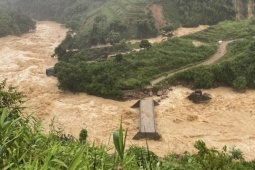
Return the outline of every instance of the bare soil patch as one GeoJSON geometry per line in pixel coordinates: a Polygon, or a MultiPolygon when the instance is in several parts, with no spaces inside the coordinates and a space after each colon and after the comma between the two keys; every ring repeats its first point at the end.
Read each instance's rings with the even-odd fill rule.
{"type": "Polygon", "coordinates": [[[158,29],[167,25],[167,24],[164,17],[163,13],[163,9],[161,5],[159,4],[152,4],[150,7],[150,9],[152,13],[153,17],[155,21],[156,28],[158,28],[158,29]]]}
{"type": "MultiPolygon", "coordinates": [[[[178,37],[184,36],[190,34],[198,32],[203,30],[209,27],[209,25],[200,25],[200,26],[192,28],[187,28],[181,27],[176,30],[173,32],[173,36],[178,37]]],[[[146,39],[151,43],[153,44],[155,43],[159,43],[163,41],[167,40],[167,37],[160,35],[158,37],[146,39]]],[[[142,41],[141,40],[135,39],[127,41],[132,44],[138,43],[142,41]]],[[[195,45],[199,45],[199,42],[194,42],[195,45]]]]}
{"type": "Polygon", "coordinates": [[[183,36],[197,32],[201,31],[209,27],[209,25],[199,25],[198,27],[192,28],[187,28],[181,27],[174,31],[173,34],[174,36],[179,37],[183,36]]]}
{"type": "Polygon", "coordinates": [[[253,11],[254,7],[254,3],[253,0],[249,0],[247,7],[248,11],[248,19],[252,19],[254,16],[253,11]]]}

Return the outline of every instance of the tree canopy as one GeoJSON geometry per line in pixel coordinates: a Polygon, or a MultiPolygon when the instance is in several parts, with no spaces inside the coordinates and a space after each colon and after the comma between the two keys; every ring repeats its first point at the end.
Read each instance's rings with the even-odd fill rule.
{"type": "Polygon", "coordinates": [[[0,8],[0,37],[8,35],[19,35],[27,32],[30,30],[35,29],[35,23],[32,19],[27,16],[19,14],[0,8]]]}

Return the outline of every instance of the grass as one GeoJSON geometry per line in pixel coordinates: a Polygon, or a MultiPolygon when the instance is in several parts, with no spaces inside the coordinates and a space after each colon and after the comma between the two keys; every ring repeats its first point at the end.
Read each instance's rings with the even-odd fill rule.
{"type": "MultiPolygon", "coordinates": [[[[58,78],[60,82],[60,87],[66,90],[73,90],[80,89],[81,92],[85,92],[95,95],[107,97],[116,95],[117,91],[120,97],[123,90],[138,89],[142,89],[148,85],[150,81],[163,75],[188,66],[204,61],[214,54],[217,48],[217,44],[219,40],[226,40],[243,39],[249,37],[253,37],[255,34],[254,22],[250,20],[243,20],[241,21],[230,21],[222,22],[203,31],[180,38],[172,38],[167,41],[158,44],[154,44],[151,48],[134,53],[124,55],[122,61],[116,61],[113,57],[112,59],[87,65],[88,64],[80,64],[80,62],[60,63],[57,64],[58,78]],[[88,80],[83,82],[76,82],[72,76],[65,76],[69,73],[65,73],[66,67],[75,68],[82,70],[81,72],[77,71],[76,75],[88,80]],[[195,47],[192,42],[193,40],[200,41],[202,45],[195,47]],[[74,84],[69,84],[68,82],[72,82],[74,84]],[[97,71],[96,75],[92,74],[97,71]]],[[[78,55],[74,57],[83,58],[78,55]]],[[[128,45],[129,49],[133,45],[128,45]]]]}
{"type": "Polygon", "coordinates": [[[145,15],[145,9],[147,5],[148,4],[153,1],[149,0],[130,1],[126,0],[108,0],[104,5],[99,8],[95,10],[92,10],[88,15],[89,19],[91,17],[93,18],[98,14],[106,15],[108,19],[109,22],[116,20],[126,21],[126,18],[131,17],[135,19],[146,16],[145,15]]]}
{"type": "Polygon", "coordinates": [[[225,57],[215,64],[210,66],[204,67],[196,67],[177,74],[172,77],[170,77],[167,81],[173,84],[179,81],[181,82],[185,82],[191,85],[192,84],[194,88],[208,88],[221,86],[225,86],[232,87],[238,91],[245,91],[248,87],[253,89],[255,84],[254,79],[255,72],[254,61],[254,44],[255,37],[254,20],[243,20],[241,21],[229,21],[223,22],[219,24],[201,32],[186,36],[185,38],[193,40],[198,40],[205,42],[213,42],[215,43],[220,40],[237,40],[228,45],[227,50],[225,57]]]}
{"type": "Polygon", "coordinates": [[[222,22],[203,31],[189,35],[188,35],[184,37],[188,39],[197,40],[203,42],[217,42],[220,40],[225,40],[223,41],[250,37],[255,36],[255,29],[254,25],[251,20],[239,20],[237,21],[228,21],[222,22]]]}

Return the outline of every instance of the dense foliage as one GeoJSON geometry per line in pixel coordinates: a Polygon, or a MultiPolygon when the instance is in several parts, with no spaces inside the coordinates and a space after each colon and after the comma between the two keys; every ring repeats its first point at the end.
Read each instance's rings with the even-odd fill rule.
{"type": "Polygon", "coordinates": [[[255,34],[254,21],[245,21],[233,22],[227,22],[219,24],[218,26],[212,27],[202,33],[189,36],[187,37],[192,38],[200,38],[201,40],[208,41],[210,40],[215,41],[220,37],[224,39],[230,39],[240,38],[235,41],[229,45],[228,49],[228,53],[226,54],[226,58],[217,64],[207,67],[200,67],[194,68],[184,72],[178,74],[173,78],[168,81],[178,81],[183,80],[187,83],[193,83],[194,87],[201,88],[208,88],[215,87],[220,85],[233,87],[238,90],[243,91],[248,88],[255,88],[255,55],[254,51],[255,47],[255,40],[253,37],[255,34]],[[221,32],[224,31],[224,35],[223,36],[221,32]]]}
{"type": "Polygon", "coordinates": [[[247,38],[251,37],[255,35],[255,31],[254,27],[255,23],[255,20],[239,20],[235,21],[228,21],[222,22],[214,26],[209,27],[209,28],[201,32],[196,33],[185,36],[185,38],[189,38],[188,39],[200,41],[205,43],[212,42],[217,42],[221,40],[227,41],[228,40],[233,40],[238,39],[247,38]]]}
{"type": "Polygon", "coordinates": [[[234,19],[235,17],[236,12],[233,8],[232,0],[206,0],[202,2],[198,0],[194,1],[190,1],[186,0],[187,1],[178,0],[178,5],[180,6],[179,11],[179,12],[184,14],[181,18],[181,22],[182,22],[184,26],[197,26],[201,24],[207,24],[211,25],[216,24],[220,21],[229,20],[234,19]]]}
{"type": "MultiPolygon", "coordinates": [[[[171,31],[181,26],[186,27],[195,27],[199,25],[213,25],[219,23],[220,21],[231,20],[235,19],[237,10],[235,8],[232,0],[206,0],[202,1],[198,0],[161,0],[160,3],[161,3],[164,10],[164,14],[165,18],[168,22],[168,23],[169,24],[162,28],[160,28],[166,31],[171,31]]],[[[244,5],[241,7],[246,7],[248,5],[244,5]]],[[[245,2],[239,2],[242,3],[247,3],[245,2]]],[[[244,8],[243,10],[244,10],[248,11],[244,8]]]]}
{"type": "Polygon", "coordinates": [[[91,62],[92,57],[86,50],[82,50],[75,54],[71,54],[63,50],[59,56],[60,61],[56,66],[57,76],[59,80],[60,89],[78,92],[86,92],[90,94],[108,97],[121,98],[123,94],[123,90],[136,89],[140,90],[147,85],[155,78],[172,71],[204,60],[214,53],[218,41],[223,40],[236,40],[228,47],[227,59],[218,64],[208,67],[202,67],[194,68],[178,74],[168,82],[176,82],[183,80],[188,83],[192,82],[195,87],[200,88],[208,88],[223,85],[230,86],[242,91],[246,89],[255,87],[253,62],[254,54],[254,47],[255,41],[252,37],[255,35],[254,20],[244,20],[240,21],[228,21],[220,23],[205,30],[200,33],[196,33],[182,38],[173,38],[144,50],[134,53],[123,55],[118,55],[109,59],[91,62]],[[198,41],[202,44],[196,48],[191,41],[198,41]]]}
{"type": "MultiPolygon", "coordinates": [[[[108,154],[109,148],[106,146],[95,146],[80,140],[76,139],[72,136],[63,134],[54,127],[54,121],[51,125],[51,129],[48,135],[43,134],[41,126],[39,122],[31,116],[24,115],[24,111],[21,107],[23,97],[22,93],[18,92],[12,87],[7,88],[4,81],[0,85],[0,169],[64,169],[73,170],[77,169],[88,170],[92,169],[111,170],[115,169],[119,166],[126,170],[143,169],[164,170],[175,169],[179,170],[186,169],[194,170],[215,169],[231,169],[250,170],[255,168],[255,161],[248,162],[244,160],[242,152],[238,149],[224,147],[220,152],[214,148],[208,149],[203,141],[197,141],[194,146],[198,151],[195,155],[187,152],[181,155],[173,154],[168,155],[161,159],[147,148],[142,148],[134,146],[120,152],[119,151],[112,154],[108,154]],[[20,113],[14,115],[12,114],[17,111],[20,113]]],[[[122,138],[121,142],[125,142],[124,137],[124,131],[121,126],[118,131],[118,138],[122,138]]],[[[80,134],[80,139],[87,136],[87,131],[83,129],[80,134]]],[[[116,150],[118,149],[115,144],[116,150]]]]}
{"type": "MultiPolygon", "coordinates": [[[[174,1],[164,0],[160,1],[156,0],[142,0],[134,2],[123,0],[116,2],[113,0],[108,0],[103,4],[99,13],[92,18],[88,19],[90,23],[85,22],[86,27],[82,26],[83,29],[79,31],[77,35],[72,38],[72,43],[75,48],[83,48],[92,45],[109,43],[113,44],[118,43],[123,39],[137,38],[142,39],[156,36],[161,28],[166,31],[171,31],[180,26],[191,27],[195,27],[202,24],[212,25],[225,20],[234,20],[236,13],[231,0],[206,0],[202,2],[199,0],[182,0],[174,1]],[[150,3],[158,3],[162,5],[165,18],[168,21],[165,27],[156,29],[155,24],[155,19],[152,17],[151,12],[147,7],[150,3]]],[[[95,14],[91,10],[90,15],[95,14]]]]}
{"type": "Polygon", "coordinates": [[[111,58],[110,59],[93,62],[89,62],[86,52],[81,52],[68,56],[69,53],[64,51],[59,55],[65,56],[60,62],[55,65],[56,74],[58,78],[60,88],[64,90],[69,90],[75,92],[86,92],[90,94],[107,97],[122,98],[123,90],[134,89],[142,89],[144,86],[149,84],[152,79],[171,70],[177,69],[183,66],[196,63],[204,60],[214,53],[215,48],[212,44],[204,45],[197,47],[194,46],[191,41],[179,38],[175,38],[141,51],[140,52],[128,54],[111,58]]]}
{"type": "Polygon", "coordinates": [[[23,15],[17,14],[13,12],[0,8],[0,37],[8,35],[19,35],[27,32],[30,30],[35,29],[35,22],[27,16],[23,15]]]}
{"type": "Polygon", "coordinates": [[[77,33],[73,41],[74,46],[83,47],[99,44],[112,43],[110,44],[118,43],[125,38],[144,38],[156,36],[158,32],[155,26],[154,21],[149,10],[147,9],[147,5],[153,1],[151,0],[128,1],[124,0],[119,1],[113,0],[62,0],[22,0],[24,1],[13,0],[9,1],[3,0],[2,4],[16,11],[21,12],[39,20],[55,20],[61,22],[66,25],[66,27],[70,28],[77,33]]]}
{"type": "Polygon", "coordinates": [[[76,48],[85,48],[93,45],[109,43],[113,44],[118,43],[123,39],[137,38],[142,39],[150,37],[155,37],[159,32],[161,28],[155,28],[155,20],[150,9],[150,5],[154,3],[159,4],[163,6],[163,12],[166,22],[164,30],[170,31],[180,26],[179,25],[193,27],[202,24],[216,24],[221,21],[234,19],[236,14],[234,7],[231,0],[206,0],[202,1],[198,0],[141,0],[134,1],[126,0],[21,0],[2,0],[1,4],[7,7],[32,17],[39,20],[55,20],[61,22],[74,31],[77,34],[71,38],[73,46],[76,48]]]}

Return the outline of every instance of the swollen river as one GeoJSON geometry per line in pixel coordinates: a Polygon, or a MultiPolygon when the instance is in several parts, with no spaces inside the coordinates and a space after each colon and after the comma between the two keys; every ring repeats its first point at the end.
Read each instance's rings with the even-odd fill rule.
{"type": "MultiPolygon", "coordinates": [[[[63,27],[59,24],[47,21],[37,23],[37,31],[25,34],[19,37],[11,36],[0,38],[0,80],[7,78],[7,83],[18,87],[19,90],[24,92],[27,97],[26,108],[26,113],[32,113],[41,120],[46,133],[49,129],[49,125],[54,118],[55,126],[61,128],[65,133],[73,135],[77,137],[82,128],[87,128],[89,141],[93,142],[112,145],[111,135],[114,130],[118,129],[121,113],[123,116],[124,129],[128,129],[128,134],[127,145],[133,145],[146,146],[145,140],[133,141],[132,138],[138,130],[138,115],[136,110],[130,108],[136,101],[119,102],[88,95],[83,93],[79,94],[73,94],[68,92],[64,92],[58,89],[58,83],[56,77],[47,77],[45,74],[45,69],[53,66],[58,60],[50,57],[54,52],[54,48],[63,40],[68,30],[63,27]]],[[[175,152],[179,154],[185,151],[196,152],[193,146],[195,141],[202,140],[210,147],[214,146],[220,149],[225,145],[230,146],[235,146],[243,151],[246,159],[255,159],[255,98],[254,91],[250,90],[243,94],[237,93],[228,88],[217,88],[204,91],[214,96],[212,100],[209,104],[196,105],[187,100],[186,97],[192,91],[184,87],[178,86],[168,93],[168,98],[161,100],[160,105],[156,109],[156,128],[161,137],[161,141],[149,141],[149,148],[161,157],[168,153],[175,152]]]]}

